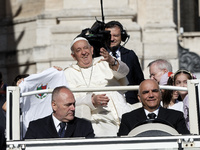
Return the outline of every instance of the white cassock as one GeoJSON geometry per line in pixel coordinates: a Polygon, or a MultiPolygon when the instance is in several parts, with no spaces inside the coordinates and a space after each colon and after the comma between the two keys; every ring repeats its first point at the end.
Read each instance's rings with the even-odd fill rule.
{"type": "MultiPolygon", "coordinates": [[[[80,92],[74,93],[76,101],[76,106],[84,104],[90,107],[91,111],[91,120],[96,137],[97,136],[116,136],[118,131],[122,114],[130,111],[134,109],[133,106],[127,103],[123,95],[124,91],[108,91],[104,92],[80,92]],[[92,94],[105,94],[109,97],[110,101],[106,107],[101,106],[95,107],[93,105],[91,99],[92,94]]],[[[129,73],[129,69],[126,64],[119,60],[119,67],[117,71],[110,70],[109,64],[105,61],[101,61],[102,57],[97,57],[99,58],[94,58],[93,62],[93,66],[86,68],[81,68],[76,64],[72,65],[64,70],[65,75],[70,88],[104,87],[109,86],[120,86],[129,84],[125,76],[129,73]]]]}

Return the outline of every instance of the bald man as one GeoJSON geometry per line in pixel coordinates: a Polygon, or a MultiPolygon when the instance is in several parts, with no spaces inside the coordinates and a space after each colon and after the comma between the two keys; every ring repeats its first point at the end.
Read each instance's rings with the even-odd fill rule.
{"type": "Polygon", "coordinates": [[[161,92],[158,84],[155,80],[151,79],[147,79],[149,80],[145,80],[140,84],[138,94],[138,99],[139,99],[143,106],[143,107],[130,112],[123,115],[122,118],[118,134],[118,136],[124,135],[128,135],[128,133],[138,125],[146,120],[151,119],[152,113],[154,116],[153,120],[154,119],[161,120],[168,123],[170,125],[174,128],[176,129],[179,134],[189,134],[189,132],[186,126],[184,117],[182,112],[177,111],[169,109],[166,109],[160,106],[161,96],[161,92]]]}
{"type": "Polygon", "coordinates": [[[62,86],[60,87],[55,88],[52,94],[52,104],[53,113],[47,117],[30,122],[28,129],[25,136],[25,139],[31,139],[52,138],[57,138],[76,137],[84,137],[89,138],[94,137],[94,132],[92,126],[90,122],[84,119],[78,118],[74,116],[75,114],[75,101],[73,93],[66,87],[62,86]]]}

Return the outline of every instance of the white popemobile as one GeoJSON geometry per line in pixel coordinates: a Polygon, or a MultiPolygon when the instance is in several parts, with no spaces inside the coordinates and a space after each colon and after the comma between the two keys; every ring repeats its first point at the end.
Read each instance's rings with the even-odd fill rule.
{"type": "MultiPolygon", "coordinates": [[[[199,124],[200,114],[200,108],[199,104],[200,102],[199,98],[200,94],[200,79],[194,80],[188,80],[188,88],[181,87],[167,86],[160,86],[161,89],[188,90],[189,96],[189,105],[190,129],[191,135],[178,135],[173,129],[166,125],[157,123],[155,124],[148,124],[142,125],[136,128],[130,132],[128,136],[120,137],[98,137],[91,139],[80,138],[58,139],[41,139],[23,140],[21,139],[20,114],[20,110],[19,101],[20,97],[42,93],[51,93],[53,89],[48,89],[44,90],[21,93],[19,87],[12,86],[7,88],[7,131],[6,135],[7,139],[7,150],[54,150],[71,149],[75,150],[80,149],[88,149],[94,150],[103,149],[105,150],[110,149],[114,150],[135,149],[176,149],[180,150],[183,149],[196,150],[200,148],[200,134],[199,136],[200,128],[199,124]],[[157,133],[167,133],[166,135],[162,135],[154,136],[149,135],[141,137],[136,135],[143,133],[147,131],[147,129],[150,130],[157,131],[157,133]]],[[[121,86],[117,87],[90,88],[86,89],[83,88],[79,89],[70,89],[74,92],[79,92],[83,91],[87,92],[94,91],[129,90],[137,90],[139,86],[121,86]]],[[[90,119],[88,112],[87,106],[81,106],[76,108],[79,113],[75,114],[79,117],[84,117],[90,119]]]]}

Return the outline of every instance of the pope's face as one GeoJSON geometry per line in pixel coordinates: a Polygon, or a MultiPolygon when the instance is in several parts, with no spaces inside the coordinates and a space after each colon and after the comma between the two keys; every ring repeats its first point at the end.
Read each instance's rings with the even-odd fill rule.
{"type": "Polygon", "coordinates": [[[83,40],[78,40],[80,41],[75,42],[72,48],[73,49],[73,53],[71,54],[72,56],[77,62],[80,67],[87,68],[91,66],[92,64],[92,63],[93,47],[89,45],[87,41],[83,40]]]}

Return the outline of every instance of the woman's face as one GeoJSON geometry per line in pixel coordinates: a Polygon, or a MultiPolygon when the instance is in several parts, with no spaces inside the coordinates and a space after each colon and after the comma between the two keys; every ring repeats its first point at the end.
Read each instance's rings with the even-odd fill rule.
{"type": "MultiPolygon", "coordinates": [[[[187,80],[189,79],[187,74],[181,73],[177,75],[176,74],[175,84],[174,82],[175,86],[183,87],[187,87],[187,80]]],[[[179,91],[177,92],[181,95],[185,95],[189,92],[187,91],[179,91]]]]}
{"type": "Polygon", "coordinates": [[[177,100],[179,95],[178,91],[173,91],[172,94],[172,98],[173,100],[177,100]]]}

